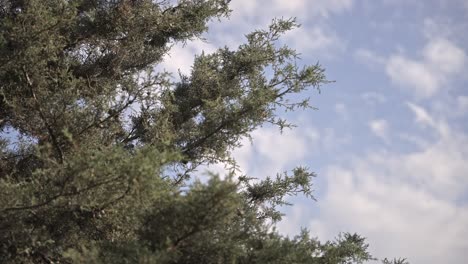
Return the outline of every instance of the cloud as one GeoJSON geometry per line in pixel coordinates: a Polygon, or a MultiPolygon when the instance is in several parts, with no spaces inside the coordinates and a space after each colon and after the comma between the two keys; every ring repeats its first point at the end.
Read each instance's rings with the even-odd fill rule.
{"type": "Polygon", "coordinates": [[[424,57],[429,64],[436,69],[432,70],[438,70],[442,73],[449,74],[455,74],[461,72],[465,63],[466,55],[463,50],[451,42],[446,39],[440,38],[436,38],[428,43],[423,52],[424,57]]]}
{"type": "Polygon", "coordinates": [[[371,68],[380,67],[385,64],[386,60],[384,57],[378,55],[372,51],[371,50],[363,49],[359,49],[355,51],[354,56],[357,60],[365,64],[371,68]]]}
{"type": "MultiPolygon", "coordinates": [[[[464,206],[457,206],[449,201],[438,198],[421,187],[407,184],[402,181],[392,181],[392,176],[384,171],[390,168],[379,163],[375,164],[369,161],[363,161],[350,168],[331,167],[328,173],[328,185],[327,196],[317,202],[321,213],[319,217],[311,221],[309,226],[314,234],[322,234],[322,239],[330,239],[340,231],[357,232],[367,237],[370,244],[370,250],[378,258],[405,256],[413,263],[463,263],[468,245],[464,237],[468,234],[468,228],[465,224],[468,220],[468,208],[464,206]]],[[[402,159],[399,163],[406,164],[402,159]]]]}
{"type": "Polygon", "coordinates": [[[367,104],[372,105],[379,105],[385,103],[387,100],[387,98],[382,94],[374,92],[367,92],[362,94],[361,93],[361,97],[367,104]]]}
{"type": "Polygon", "coordinates": [[[258,20],[269,20],[273,17],[300,17],[304,19],[328,18],[332,14],[338,14],[350,10],[353,6],[354,0],[291,0],[287,1],[281,0],[260,0],[256,1],[246,0],[233,0],[231,3],[231,9],[234,10],[233,16],[235,19],[239,16],[254,17],[258,20]],[[240,14],[236,14],[236,10],[239,10],[240,14]]]}
{"type": "MultiPolygon", "coordinates": [[[[465,238],[468,234],[468,203],[466,199],[468,192],[468,135],[449,126],[443,119],[439,119],[422,107],[413,103],[407,103],[417,123],[429,133],[436,133],[436,139],[409,153],[385,150],[374,150],[363,156],[350,157],[350,165],[329,166],[321,177],[326,177],[326,192],[314,205],[303,203],[290,213],[295,214],[287,217],[287,223],[280,224],[280,232],[297,232],[297,227],[306,225],[312,233],[322,239],[331,239],[339,232],[356,232],[367,237],[370,244],[370,250],[377,258],[406,256],[411,263],[465,263],[468,242],[465,238]],[[315,209],[319,214],[310,213],[312,205],[315,209]]],[[[374,122],[377,131],[386,123],[378,120],[374,122]]],[[[426,135],[414,135],[423,141],[426,135]]]]}
{"type": "Polygon", "coordinates": [[[411,60],[399,55],[395,55],[389,58],[386,68],[386,72],[393,82],[406,88],[412,89],[412,90],[417,96],[424,97],[429,97],[435,94],[440,89],[440,78],[431,71],[429,67],[423,63],[411,60]]]}
{"type": "Polygon", "coordinates": [[[407,102],[408,107],[410,108],[413,113],[415,117],[415,121],[422,124],[433,126],[435,126],[435,123],[433,119],[428,113],[425,109],[413,103],[407,102]]]}
{"type": "MultiPolygon", "coordinates": [[[[336,13],[341,13],[350,10],[353,6],[354,0],[311,0],[313,1],[301,0],[307,3],[306,10],[301,10],[304,12],[310,11],[311,15],[317,15],[328,18],[331,14],[336,13]]],[[[281,2],[286,3],[291,1],[276,0],[276,2],[281,2]]]]}
{"type": "MultiPolygon", "coordinates": [[[[435,16],[429,16],[423,20],[422,31],[423,34],[426,39],[446,39],[451,40],[466,48],[467,46],[464,44],[468,42],[468,37],[465,33],[468,29],[468,21],[462,16],[452,16],[450,12],[445,15],[435,16]]],[[[463,5],[460,9],[460,2],[464,1],[468,3],[466,0],[445,1],[439,0],[442,4],[442,9],[451,10],[463,11],[463,5]]],[[[468,8],[465,10],[468,11],[468,8]]]]}
{"type": "Polygon", "coordinates": [[[458,109],[460,113],[468,113],[468,96],[458,96],[457,99],[458,109]]]}
{"type": "Polygon", "coordinates": [[[287,33],[283,40],[289,46],[296,49],[300,53],[308,55],[312,52],[320,51],[320,55],[324,54],[329,57],[336,52],[344,51],[345,45],[333,29],[328,26],[328,19],[331,15],[340,14],[349,10],[353,7],[353,0],[291,0],[287,1],[279,0],[261,0],[257,1],[245,0],[233,0],[230,6],[233,11],[228,21],[220,24],[216,24],[212,27],[218,36],[223,36],[215,38],[220,45],[226,45],[233,47],[242,43],[243,35],[255,29],[259,29],[264,28],[270,24],[273,18],[297,18],[298,22],[302,24],[300,28],[294,30],[287,33]],[[221,43],[227,39],[229,43],[221,43]]]}
{"type": "Polygon", "coordinates": [[[304,26],[286,33],[284,40],[290,47],[295,49],[299,52],[306,55],[310,55],[314,52],[319,51],[321,55],[325,55],[329,57],[333,57],[335,55],[339,52],[344,51],[346,47],[344,42],[331,30],[327,30],[322,26],[316,26],[310,27],[304,26]]]}
{"type": "Polygon", "coordinates": [[[423,49],[422,54],[422,60],[417,60],[411,59],[399,54],[390,56],[386,64],[386,73],[394,83],[413,92],[417,96],[421,98],[428,98],[435,95],[463,70],[466,60],[466,54],[462,49],[447,39],[440,38],[436,38],[430,40],[423,49]]]}
{"type": "Polygon", "coordinates": [[[389,126],[387,121],[382,119],[376,119],[378,120],[373,120],[369,122],[369,126],[373,134],[382,139],[385,141],[388,141],[388,126],[389,126]]]}
{"type": "Polygon", "coordinates": [[[301,127],[300,129],[286,130],[282,133],[275,127],[265,127],[254,131],[252,134],[252,144],[244,144],[244,147],[234,152],[234,157],[239,160],[244,164],[243,171],[247,173],[251,176],[262,178],[266,176],[274,176],[276,173],[291,169],[299,164],[306,157],[311,155],[310,151],[315,149],[321,137],[319,132],[313,128],[301,127]],[[251,159],[246,160],[247,156],[251,159]]]}
{"type": "Polygon", "coordinates": [[[211,53],[215,51],[216,47],[212,44],[202,40],[198,39],[193,41],[188,42],[184,45],[180,44],[175,45],[167,55],[163,58],[163,62],[157,67],[159,67],[175,74],[179,71],[184,74],[190,74],[192,65],[193,65],[195,55],[199,55],[203,52],[207,53],[211,53]]]}
{"type": "MultiPolygon", "coordinates": [[[[324,133],[323,138],[320,132],[316,129],[312,127],[303,127],[290,130],[286,129],[281,133],[277,127],[269,126],[259,128],[251,133],[251,140],[245,137],[241,142],[241,147],[236,149],[231,153],[237,164],[240,171],[238,173],[247,175],[254,178],[263,179],[268,176],[274,176],[278,173],[290,170],[299,165],[305,165],[305,158],[317,154],[319,148],[324,148],[325,143],[330,136],[329,133],[324,133]]],[[[206,166],[202,166],[197,170],[200,172],[210,171],[224,176],[227,172],[224,163],[219,163],[206,166]]]]}
{"type": "Polygon", "coordinates": [[[245,35],[256,29],[265,29],[271,22],[273,18],[298,18],[299,22],[305,22],[300,28],[290,31],[281,39],[283,43],[295,49],[302,54],[309,55],[314,52],[321,52],[316,54],[324,55],[330,57],[335,53],[345,50],[345,44],[333,30],[327,26],[328,15],[341,13],[352,8],[353,0],[315,0],[311,1],[301,0],[291,0],[287,1],[279,0],[270,1],[264,0],[257,1],[245,0],[233,0],[229,6],[233,11],[228,19],[223,19],[219,21],[213,21],[209,23],[209,32],[203,36],[206,41],[199,40],[189,41],[185,45],[179,44],[175,45],[165,57],[160,67],[174,73],[179,71],[189,75],[194,56],[204,51],[208,53],[214,52],[217,47],[227,46],[232,49],[236,49],[240,44],[245,43],[245,35]],[[314,23],[307,23],[314,18],[314,23]]]}
{"type": "Polygon", "coordinates": [[[435,34],[435,28],[440,30],[441,26],[428,19],[424,23],[424,33],[428,39],[428,41],[420,53],[420,58],[415,59],[405,56],[403,52],[391,55],[387,58],[367,49],[359,48],[354,53],[354,58],[358,61],[373,69],[384,67],[386,73],[393,83],[412,93],[419,98],[429,98],[437,94],[446,87],[454,79],[462,77],[461,74],[465,67],[467,59],[467,55],[463,49],[448,39],[451,34],[435,34]]]}
{"type": "Polygon", "coordinates": [[[348,120],[349,116],[348,114],[348,110],[345,104],[343,103],[336,103],[334,108],[335,112],[345,120],[348,120]]]}

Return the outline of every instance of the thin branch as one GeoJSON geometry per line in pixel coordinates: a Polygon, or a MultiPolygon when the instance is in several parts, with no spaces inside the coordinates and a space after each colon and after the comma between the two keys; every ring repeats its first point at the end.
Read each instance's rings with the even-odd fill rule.
{"type": "Polygon", "coordinates": [[[197,226],[189,232],[180,237],[174,241],[174,243],[166,250],[169,251],[173,251],[177,249],[181,242],[182,242],[188,238],[201,231],[199,228],[199,226],[197,226]]]}
{"type": "MultiPolygon", "coordinates": [[[[207,224],[203,222],[205,221],[209,214],[220,202],[219,196],[225,194],[222,192],[218,192],[213,195],[209,201],[210,202],[212,202],[212,206],[210,206],[206,212],[202,216],[197,225],[192,228],[193,229],[175,240],[172,244],[167,250],[167,251],[171,251],[176,250],[181,243],[185,240],[194,235],[202,231],[203,231],[202,226],[207,224]]],[[[209,228],[209,225],[206,226],[209,228]]]]}
{"type": "Polygon", "coordinates": [[[29,88],[34,100],[40,117],[43,121],[45,125],[49,135],[51,137],[53,145],[57,152],[59,156],[59,162],[63,164],[63,152],[58,142],[57,137],[54,132],[45,115],[34,91],[34,86],[24,66],[23,67],[23,71],[29,88]]]}
{"type": "Polygon", "coordinates": [[[183,181],[189,177],[189,173],[195,171],[197,167],[202,163],[199,162],[192,162],[190,169],[188,166],[183,173],[179,173],[175,179],[174,180],[173,186],[177,186],[181,184],[183,181]]]}
{"type": "Polygon", "coordinates": [[[236,117],[230,118],[225,120],[217,127],[212,131],[203,137],[190,144],[181,151],[185,154],[187,154],[188,153],[195,148],[200,146],[204,143],[210,138],[226,127],[227,125],[239,120],[240,119],[247,113],[253,110],[254,109],[249,107],[237,113],[236,112],[236,117]]]}
{"type": "Polygon", "coordinates": [[[15,211],[36,209],[40,207],[45,206],[62,197],[65,197],[77,195],[83,194],[82,193],[101,186],[112,182],[117,180],[123,176],[118,176],[120,177],[115,177],[108,180],[96,183],[88,186],[79,190],[74,191],[65,193],[64,190],[64,186],[62,186],[61,191],[57,194],[51,197],[45,201],[40,203],[28,206],[21,206],[4,208],[1,212],[15,211]]]}
{"type": "Polygon", "coordinates": [[[108,202],[103,205],[98,209],[103,210],[112,205],[123,199],[130,193],[131,189],[131,185],[129,184],[128,183],[127,190],[126,188],[125,192],[115,199],[108,202]]]}
{"type": "Polygon", "coordinates": [[[94,127],[97,127],[102,124],[106,122],[112,118],[116,117],[122,113],[125,109],[136,101],[136,96],[130,100],[127,101],[121,108],[109,115],[105,118],[96,122],[94,122],[90,124],[86,127],[81,130],[77,135],[79,136],[81,135],[90,129],[94,127]]]}

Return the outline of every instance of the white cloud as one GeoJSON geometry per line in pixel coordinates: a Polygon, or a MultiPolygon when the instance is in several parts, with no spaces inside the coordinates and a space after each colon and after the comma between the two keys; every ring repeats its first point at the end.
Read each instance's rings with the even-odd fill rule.
{"type": "Polygon", "coordinates": [[[451,74],[459,73],[463,68],[466,58],[464,51],[453,43],[445,39],[440,38],[436,38],[428,43],[423,52],[424,57],[431,66],[434,71],[441,71],[442,73],[451,74]]]}
{"type": "Polygon", "coordinates": [[[463,114],[463,113],[466,114],[468,113],[468,96],[459,96],[458,98],[457,96],[457,101],[459,112],[463,114]]]}
{"type": "Polygon", "coordinates": [[[306,23],[299,28],[289,32],[281,39],[289,46],[296,49],[299,53],[306,54],[317,51],[330,57],[334,52],[344,50],[345,46],[343,41],[336,35],[334,31],[327,26],[326,19],[331,14],[338,14],[352,8],[353,0],[315,0],[311,1],[303,0],[288,0],[290,1],[276,0],[272,1],[268,0],[253,1],[249,0],[233,0],[229,6],[233,11],[228,19],[222,19],[221,22],[215,20],[209,24],[209,32],[204,36],[208,41],[197,40],[189,41],[184,47],[180,44],[176,45],[165,58],[161,66],[171,72],[177,73],[179,69],[184,74],[190,73],[194,55],[199,54],[203,51],[210,53],[216,50],[217,47],[227,46],[233,49],[237,48],[241,44],[245,42],[245,35],[256,29],[264,29],[270,24],[273,18],[284,18],[297,17],[300,23],[306,21],[313,19],[319,19],[321,22],[312,24],[306,23]]]}
{"type": "Polygon", "coordinates": [[[370,50],[366,49],[359,49],[355,51],[354,56],[357,60],[365,64],[371,68],[380,67],[385,64],[386,60],[384,57],[378,55],[374,52],[370,50]]]}
{"type": "Polygon", "coordinates": [[[291,0],[287,1],[279,0],[270,0],[269,2],[273,8],[279,12],[294,13],[302,12],[306,7],[308,1],[304,0],[291,0]]]}
{"type": "Polygon", "coordinates": [[[320,55],[324,54],[329,57],[336,51],[341,51],[345,48],[345,44],[337,35],[334,30],[328,27],[327,18],[333,14],[338,14],[350,10],[353,5],[353,0],[291,0],[287,1],[281,0],[261,0],[257,1],[245,0],[233,0],[230,5],[233,11],[228,21],[218,24],[213,24],[213,28],[217,34],[223,36],[222,38],[216,38],[220,45],[227,45],[232,48],[242,42],[243,35],[250,32],[254,29],[260,29],[264,28],[270,24],[273,18],[297,18],[298,22],[303,25],[299,28],[287,33],[284,39],[286,44],[296,49],[300,53],[309,55],[312,52],[320,51],[320,55]],[[233,38],[232,35],[237,36],[233,38]]]}
{"type": "MultiPolygon", "coordinates": [[[[274,176],[278,173],[290,170],[299,165],[304,165],[304,159],[318,153],[319,148],[324,148],[324,143],[321,141],[326,141],[331,136],[324,132],[324,140],[319,131],[311,127],[302,127],[295,129],[285,129],[282,134],[277,127],[270,126],[268,127],[262,127],[256,130],[251,133],[251,142],[248,138],[244,138],[241,143],[242,147],[235,149],[232,153],[233,158],[235,159],[241,174],[245,174],[251,177],[262,179],[268,176],[274,176]]],[[[198,171],[203,172],[207,170],[223,175],[227,173],[224,163],[213,164],[207,167],[201,167],[198,171]]]]}
{"type": "Polygon", "coordinates": [[[309,55],[313,52],[320,51],[320,55],[325,55],[331,57],[338,52],[345,50],[345,43],[335,34],[334,34],[332,30],[327,30],[320,26],[308,27],[304,26],[297,29],[293,30],[289,32],[285,35],[285,40],[288,45],[292,48],[296,49],[300,53],[309,55]]]}
{"type": "MultiPolygon", "coordinates": [[[[468,245],[465,238],[468,233],[468,228],[465,224],[468,220],[468,208],[463,206],[457,206],[451,202],[436,197],[422,187],[408,184],[402,181],[392,181],[394,175],[390,175],[384,171],[390,168],[394,173],[394,169],[379,163],[375,164],[370,161],[362,161],[363,165],[358,162],[353,168],[330,168],[328,175],[328,188],[326,197],[318,202],[321,216],[311,221],[310,228],[314,235],[317,227],[317,234],[325,234],[321,239],[329,239],[341,231],[357,232],[367,237],[370,244],[370,249],[377,258],[403,256],[408,258],[411,263],[463,263],[468,245]]],[[[399,163],[406,164],[400,158],[399,163]]]]}
{"type": "MultiPolygon", "coordinates": [[[[322,176],[326,178],[326,194],[318,198],[318,203],[314,204],[299,203],[279,226],[280,231],[290,234],[297,233],[300,226],[306,225],[311,231],[312,235],[324,240],[331,239],[339,232],[356,232],[367,237],[370,244],[370,250],[377,258],[406,256],[412,263],[464,263],[468,244],[465,238],[468,234],[468,205],[466,198],[468,191],[468,135],[449,126],[444,120],[417,104],[409,102],[406,104],[413,114],[416,122],[429,133],[436,134],[436,140],[420,145],[420,148],[409,153],[402,153],[385,150],[373,151],[362,157],[350,158],[350,165],[330,166],[322,176]],[[311,210],[321,212],[318,214],[311,213],[311,210]]],[[[376,134],[385,135],[388,126],[384,120],[374,120],[370,124],[376,134]]],[[[414,138],[425,141],[426,135],[412,134],[414,138]]],[[[458,100],[461,106],[466,99],[462,95],[458,100]]]]}
{"type": "Polygon", "coordinates": [[[437,23],[430,19],[425,19],[423,33],[427,37],[428,41],[420,53],[420,58],[415,59],[404,55],[403,47],[399,47],[400,51],[386,58],[368,49],[357,49],[354,54],[354,58],[372,68],[376,68],[384,67],[386,73],[395,84],[411,92],[419,98],[429,98],[437,94],[442,90],[447,87],[451,80],[462,77],[461,74],[467,62],[467,56],[464,50],[449,39],[453,37],[453,33],[446,33],[450,29],[442,30],[449,27],[448,26],[437,23]]]}
{"type": "Polygon", "coordinates": [[[390,57],[386,66],[386,71],[390,78],[397,84],[407,88],[412,89],[415,94],[421,97],[429,97],[435,94],[440,89],[440,77],[431,72],[431,69],[423,63],[411,60],[399,55],[395,55],[390,57]]]}
{"type": "Polygon", "coordinates": [[[403,87],[411,90],[417,96],[423,98],[428,98],[438,93],[451,79],[456,77],[463,69],[466,61],[466,55],[463,50],[449,40],[441,38],[435,38],[430,40],[424,48],[422,54],[422,60],[416,60],[408,58],[400,54],[390,56],[386,65],[386,72],[393,82],[403,87]]]}
{"type": "Polygon", "coordinates": [[[361,97],[367,104],[372,105],[377,105],[385,103],[387,101],[386,97],[382,94],[374,92],[367,92],[362,94],[361,93],[361,97]]]}
{"type": "Polygon", "coordinates": [[[434,132],[438,133],[440,136],[445,137],[450,134],[450,128],[448,124],[444,121],[442,120],[435,120],[433,116],[434,115],[429,114],[424,108],[413,103],[407,102],[407,104],[410,109],[413,113],[415,117],[415,121],[420,124],[424,127],[428,127],[434,130],[434,132]]]}
{"type": "MultiPolygon", "coordinates": [[[[411,263],[465,263],[468,242],[465,238],[468,234],[468,205],[466,198],[468,191],[468,135],[447,125],[443,119],[437,119],[425,109],[413,103],[407,103],[416,121],[430,133],[436,133],[436,140],[428,144],[421,145],[420,149],[407,153],[392,152],[387,150],[373,151],[363,157],[350,158],[351,165],[330,166],[322,177],[326,178],[326,194],[319,198],[316,204],[299,204],[299,209],[292,210],[293,215],[287,217],[287,223],[280,224],[280,231],[297,233],[298,229],[307,220],[312,234],[324,240],[331,239],[339,232],[356,232],[368,238],[371,252],[378,258],[406,256],[411,263]],[[320,214],[311,214],[308,206],[313,206],[320,214]]],[[[413,135],[422,140],[426,135],[413,135]]]]}
{"type": "Polygon", "coordinates": [[[434,126],[435,124],[434,120],[433,119],[425,109],[413,103],[407,102],[408,107],[410,108],[413,113],[415,117],[415,121],[419,123],[431,126],[434,126]]]}
{"type": "MultiPolygon", "coordinates": [[[[308,12],[306,11],[308,11],[312,13],[313,14],[318,14],[324,17],[328,17],[330,14],[335,13],[340,13],[351,9],[353,5],[353,0],[313,0],[311,1],[303,0],[303,2],[307,2],[307,9],[302,11],[308,12]]],[[[285,3],[290,1],[275,0],[278,2],[280,1],[285,3]]]]}
{"type": "Polygon", "coordinates": [[[277,128],[273,127],[256,129],[252,134],[252,145],[244,145],[243,149],[240,149],[241,153],[235,152],[234,155],[237,159],[245,160],[245,156],[256,157],[245,162],[243,170],[251,176],[262,178],[266,176],[274,176],[276,173],[291,169],[304,159],[307,156],[311,155],[311,150],[315,150],[320,139],[320,135],[318,131],[312,128],[301,127],[301,129],[286,130],[281,134],[277,128]]]}
{"type": "Polygon", "coordinates": [[[260,0],[256,1],[246,0],[233,0],[231,3],[231,7],[234,11],[233,15],[234,19],[238,16],[256,17],[257,20],[265,20],[269,21],[272,17],[300,17],[303,19],[313,19],[319,17],[326,18],[333,14],[338,14],[351,9],[353,6],[353,0],[291,0],[287,1],[281,0],[260,0]],[[236,14],[237,10],[243,13],[236,14]]]}
{"type": "Polygon", "coordinates": [[[334,128],[328,127],[324,128],[321,132],[321,137],[319,145],[319,149],[321,152],[334,153],[337,151],[341,150],[342,148],[350,143],[352,139],[350,135],[343,135],[341,134],[338,138],[337,133],[334,128]]]}
{"type": "Polygon", "coordinates": [[[177,74],[179,70],[184,74],[189,74],[194,60],[194,56],[203,53],[201,52],[211,53],[215,51],[216,47],[208,42],[200,40],[189,41],[186,45],[179,44],[175,45],[171,50],[164,58],[162,64],[158,66],[172,73],[177,74]]]}
{"type": "Polygon", "coordinates": [[[378,120],[373,120],[369,122],[369,126],[372,132],[373,133],[378,137],[384,140],[384,141],[388,141],[388,128],[389,126],[387,121],[382,119],[376,119],[378,120]]]}
{"type": "Polygon", "coordinates": [[[347,120],[349,116],[348,115],[348,111],[346,105],[342,103],[336,103],[335,106],[335,112],[339,115],[344,119],[347,120]]]}
{"type": "MultiPolygon", "coordinates": [[[[422,34],[429,40],[434,39],[448,39],[458,43],[466,48],[465,42],[466,44],[468,37],[465,33],[468,29],[468,21],[461,16],[452,16],[447,13],[447,15],[437,16],[429,16],[423,20],[422,34]]],[[[443,7],[447,10],[456,10],[462,11],[463,9],[456,2],[464,1],[468,3],[468,1],[464,0],[458,0],[450,1],[438,0],[443,3],[443,7]]],[[[468,8],[465,10],[468,11],[468,8]]]]}

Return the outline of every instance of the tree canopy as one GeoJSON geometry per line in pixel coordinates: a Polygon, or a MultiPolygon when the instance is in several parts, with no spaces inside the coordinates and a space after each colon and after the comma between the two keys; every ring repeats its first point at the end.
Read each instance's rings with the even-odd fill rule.
{"type": "MultiPolygon", "coordinates": [[[[185,0],[173,1],[135,0],[0,0],[0,263],[360,263],[371,259],[364,238],[355,234],[340,234],[335,241],[320,242],[305,230],[293,239],[279,234],[274,227],[281,217],[278,207],[284,205],[288,196],[300,194],[313,198],[311,186],[314,173],[303,167],[260,180],[238,173],[230,151],[240,146],[240,141],[261,125],[269,123],[282,129],[290,124],[277,116],[278,111],[309,107],[308,100],[290,101],[291,96],[327,82],[321,65],[298,67],[298,52],[277,43],[282,34],[298,26],[294,19],[275,19],[268,28],[253,31],[237,49],[221,48],[210,54],[203,53],[195,58],[190,74],[173,78],[170,73],[155,68],[174,45],[198,38],[206,31],[208,21],[229,16],[228,0],[185,0]],[[232,172],[227,175],[209,175],[209,181],[203,182],[192,178],[198,167],[220,162],[227,164],[232,172]]],[[[385,262],[404,263],[404,259],[385,262]]]]}

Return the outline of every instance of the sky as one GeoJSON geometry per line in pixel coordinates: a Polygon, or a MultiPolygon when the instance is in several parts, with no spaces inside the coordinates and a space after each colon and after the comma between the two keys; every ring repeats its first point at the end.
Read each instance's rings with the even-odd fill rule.
{"type": "Polygon", "coordinates": [[[290,200],[295,205],[284,209],[286,216],[277,226],[281,233],[292,236],[297,235],[302,227],[309,229],[312,235],[323,240],[333,239],[341,232],[355,232],[367,238],[371,253],[378,258],[406,257],[411,263],[464,263],[468,257],[468,76],[468,0],[231,0],[231,18],[211,22],[209,32],[204,35],[205,41],[193,41],[184,46],[175,46],[162,65],[169,71],[189,73],[193,56],[202,52],[213,52],[219,47],[227,46],[233,49],[245,41],[244,35],[255,29],[265,28],[276,17],[296,17],[301,27],[285,35],[282,41],[299,52],[304,64],[320,63],[326,70],[327,78],[335,82],[322,86],[320,95],[315,89],[305,93],[318,110],[299,111],[288,115],[289,120],[298,127],[281,133],[276,128],[265,126],[253,132],[253,144],[246,140],[243,147],[234,151],[243,173],[261,179],[303,164],[317,173],[314,186],[317,202],[299,196],[290,200]]]}

